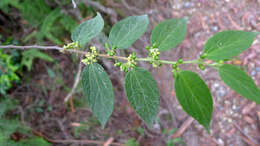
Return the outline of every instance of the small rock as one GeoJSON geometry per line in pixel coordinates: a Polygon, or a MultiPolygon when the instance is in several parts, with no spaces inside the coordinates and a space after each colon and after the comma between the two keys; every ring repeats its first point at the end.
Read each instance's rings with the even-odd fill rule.
{"type": "Polygon", "coordinates": [[[226,100],[223,102],[227,105],[230,105],[231,104],[230,101],[226,100]]]}
{"type": "Polygon", "coordinates": [[[256,74],[256,71],[254,70],[252,71],[251,71],[250,75],[253,76],[257,75],[256,74]]]}
{"type": "Polygon", "coordinates": [[[185,2],[184,5],[185,8],[190,8],[191,4],[190,2],[185,2]]]}
{"type": "Polygon", "coordinates": [[[236,110],[237,106],[236,108],[236,105],[232,105],[232,109],[235,110],[236,110]]]}
{"type": "Polygon", "coordinates": [[[220,97],[224,97],[226,95],[226,91],[222,88],[221,87],[219,91],[217,91],[217,95],[220,97]]]}
{"type": "Polygon", "coordinates": [[[256,67],[255,70],[256,72],[260,72],[260,67],[256,67]]]}
{"type": "Polygon", "coordinates": [[[214,88],[218,88],[220,85],[218,83],[214,83],[213,86],[214,88]]]}
{"type": "Polygon", "coordinates": [[[232,123],[233,120],[230,118],[228,118],[228,122],[231,123],[232,123]]]}
{"type": "Polygon", "coordinates": [[[219,145],[224,145],[224,141],[220,138],[217,139],[219,145]]]}
{"type": "Polygon", "coordinates": [[[214,26],[211,28],[213,32],[217,32],[218,30],[218,26],[214,26]]]}

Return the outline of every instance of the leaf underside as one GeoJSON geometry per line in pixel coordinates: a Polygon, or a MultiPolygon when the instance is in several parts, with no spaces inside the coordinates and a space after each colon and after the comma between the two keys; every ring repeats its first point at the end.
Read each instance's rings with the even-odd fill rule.
{"type": "Polygon", "coordinates": [[[94,63],[85,67],[82,73],[82,83],[84,96],[94,115],[98,120],[101,124],[104,129],[105,125],[113,111],[114,103],[114,96],[112,84],[107,74],[104,70],[102,66],[96,63],[94,63]]]}
{"type": "Polygon", "coordinates": [[[131,105],[142,119],[146,122],[149,127],[152,127],[153,122],[156,118],[158,111],[160,102],[160,98],[159,93],[156,82],[153,78],[150,72],[147,71],[141,68],[137,67],[126,74],[125,81],[124,85],[125,87],[126,94],[131,105]]]}
{"type": "Polygon", "coordinates": [[[152,44],[156,44],[159,50],[164,51],[168,50],[175,47],[179,44],[185,39],[187,26],[187,21],[184,19],[169,19],[171,20],[166,20],[158,24],[152,31],[151,37],[150,40],[152,44]]]}
{"type": "Polygon", "coordinates": [[[80,45],[80,46],[84,47],[88,42],[99,34],[102,30],[104,26],[104,21],[100,13],[97,13],[97,16],[80,24],[72,33],[71,37],[74,42],[78,41],[80,45]]]}

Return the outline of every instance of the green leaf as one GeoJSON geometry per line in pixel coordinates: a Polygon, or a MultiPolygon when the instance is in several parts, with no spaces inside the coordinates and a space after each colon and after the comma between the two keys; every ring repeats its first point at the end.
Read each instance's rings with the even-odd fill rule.
{"type": "Polygon", "coordinates": [[[151,37],[150,40],[152,44],[156,44],[156,46],[159,50],[164,51],[168,50],[175,47],[179,44],[185,39],[187,26],[187,21],[184,19],[169,19],[171,20],[166,20],[158,24],[152,31],[151,37]]]}
{"type": "Polygon", "coordinates": [[[98,120],[101,124],[104,129],[105,125],[113,111],[114,101],[114,96],[112,84],[107,74],[104,70],[102,66],[96,63],[94,63],[85,67],[82,73],[82,85],[84,93],[86,100],[92,111],[94,115],[98,120]]]}
{"type": "Polygon", "coordinates": [[[153,78],[150,72],[147,71],[141,68],[137,67],[126,74],[125,81],[124,85],[125,87],[126,94],[131,105],[142,119],[147,123],[149,127],[151,127],[153,123],[153,122],[156,118],[158,111],[160,102],[160,98],[159,93],[156,82],[153,78]]]}
{"type": "Polygon", "coordinates": [[[237,67],[233,65],[225,64],[219,68],[219,74],[222,80],[232,89],[238,93],[246,98],[255,102],[258,104],[260,104],[260,91],[256,84],[254,82],[245,72],[241,70],[237,67]]]}
{"type": "Polygon", "coordinates": [[[213,108],[213,103],[211,95],[209,90],[207,86],[204,81],[200,78],[200,76],[193,72],[189,71],[181,71],[177,76],[175,82],[175,90],[177,98],[180,104],[186,113],[187,113],[195,119],[202,125],[203,125],[205,129],[209,132],[210,128],[210,124],[213,108]]]}
{"type": "Polygon", "coordinates": [[[72,32],[72,36],[71,37],[74,42],[78,41],[79,43],[82,47],[86,45],[89,41],[98,35],[102,30],[104,26],[104,21],[100,13],[99,14],[98,12],[96,17],[86,21],[82,23],[72,32]]]}
{"type": "Polygon", "coordinates": [[[213,60],[217,61],[219,60],[228,59],[230,58],[238,55],[251,46],[254,40],[258,33],[259,32],[251,32],[241,31],[237,31],[231,30],[233,31],[225,31],[219,32],[214,35],[209,39],[208,40],[204,46],[204,53],[208,53],[207,58],[213,60]]]}
{"type": "Polygon", "coordinates": [[[129,47],[139,38],[144,34],[146,30],[149,23],[149,21],[147,15],[144,15],[140,16],[131,16],[124,19],[120,21],[113,26],[111,31],[109,35],[109,40],[112,45],[120,49],[125,49],[129,47]]]}

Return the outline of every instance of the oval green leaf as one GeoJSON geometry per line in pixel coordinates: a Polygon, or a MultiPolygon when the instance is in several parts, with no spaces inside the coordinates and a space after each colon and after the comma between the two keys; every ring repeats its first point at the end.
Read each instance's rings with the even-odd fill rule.
{"type": "Polygon", "coordinates": [[[237,31],[231,30],[233,31],[225,31],[219,32],[214,35],[209,39],[208,40],[204,46],[204,53],[208,53],[207,58],[213,60],[217,61],[219,60],[228,59],[230,58],[238,55],[251,46],[254,40],[258,33],[259,32],[251,32],[241,31],[237,31]]]}
{"type": "Polygon", "coordinates": [[[104,26],[104,21],[100,13],[97,13],[97,16],[82,23],[77,27],[76,28],[72,33],[71,37],[74,42],[78,41],[81,46],[84,47],[88,42],[99,34],[102,30],[104,26]]]}
{"type": "Polygon", "coordinates": [[[94,63],[85,67],[82,73],[82,82],[83,92],[87,102],[91,109],[94,115],[98,120],[101,124],[104,129],[106,123],[111,115],[113,111],[114,103],[114,96],[112,84],[107,74],[104,70],[102,66],[96,63],[94,63]]]}
{"type": "Polygon", "coordinates": [[[219,69],[219,74],[221,78],[228,86],[239,94],[250,100],[251,100],[257,103],[258,104],[260,104],[260,91],[259,89],[252,79],[243,71],[234,65],[224,64],[219,69]]]}
{"type": "Polygon", "coordinates": [[[141,68],[137,67],[126,74],[125,81],[124,85],[125,87],[126,94],[131,105],[141,118],[146,122],[149,127],[152,127],[153,122],[156,118],[158,111],[160,102],[160,98],[159,93],[156,82],[153,78],[150,72],[147,71],[141,68]]]}
{"type": "Polygon", "coordinates": [[[164,51],[168,50],[177,46],[178,45],[185,39],[187,27],[187,21],[184,19],[169,19],[171,20],[166,20],[160,23],[152,30],[152,34],[151,35],[150,40],[152,44],[156,44],[156,46],[159,50],[164,51]]]}
{"type": "Polygon", "coordinates": [[[213,107],[213,103],[210,91],[205,83],[200,77],[200,76],[193,72],[189,71],[181,71],[177,76],[175,82],[175,90],[177,98],[180,104],[186,113],[191,116],[195,119],[202,125],[203,125],[205,129],[209,132],[210,128],[210,123],[212,115],[213,107]]]}
{"type": "Polygon", "coordinates": [[[148,26],[149,22],[147,15],[143,15],[141,16],[131,16],[124,19],[120,21],[113,26],[111,31],[109,35],[109,40],[112,45],[112,46],[116,47],[120,49],[124,49],[128,48],[139,38],[144,34],[148,26]]]}

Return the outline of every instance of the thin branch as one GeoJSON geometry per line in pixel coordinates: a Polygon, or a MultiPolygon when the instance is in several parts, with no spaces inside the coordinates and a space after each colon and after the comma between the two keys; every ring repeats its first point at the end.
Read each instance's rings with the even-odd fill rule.
{"type": "Polygon", "coordinates": [[[95,8],[96,8],[101,11],[107,14],[112,16],[111,19],[113,23],[116,23],[117,21],[117,14],[113,9],[105,7],[99,3],[97,2],[95,2],[91,0],[84,0],[83,3],[84,1],[85,5],[89,5],[95,8]]]}
{"type": "Polygon", "coordinates": [[[234,122],[233,125],[237,130],[249,140],[251,145],[254,146],[256,146],[260,144],[256,142],[252,137],[247,134],[234,122]]]}
{"type": "Polygon", "coordinates": [[[74,0],[72,0],[73,8],[75,9],[77,6],[74,0]]]}
{"type": "Polygon", "coordinates": [[[194,120],[192,117],[187,117],[189,118],[185,120],[181,126],[171,137],[172,138],[176,138],[181,136],[187,128],[191,125],[194,120]]]}
{"type": "Polygon", "coordinates": [[[6,49],[10,48],[23,50],[28,49],[32,49],[32,48],[44,50],[63,50],[63,48],[58,46],[40,46],[36,45],[28,46],[19,46],[11,45],[8,45],[4,46],[0,46],[0,48],[6,49]]]}
{"type": "Polygon", "coordinates": [[[64,102],[67,102],[72,96],[74,94],[77,87],[79,83],[80,79],[81,71],[82,73],[82,68],[83,64],[80,62],[78,67],[78,71],[73,85],[72,89],[69,94],[65,97],[64,102]]]}
{"type": "MultiPolygon", "coordinates": [[[[43,138],[52,143],[71,143],[86,144],[93,144],[102,145],[106,143],[107,142],[102,141],[90,140],[79,140],[71,139],[59,140],[55,140],[51,139],[44,135],[42,133],[35,130],[33,130],[33,132],[34,134],[43,138]]],[[[112,142],[111,145],[118,146],[124,146],[124,144],[112,142]]]]}
{"type": "MultiPolygon", "coordinates": [[[[64,52],[75,53],[84,55],[89,52],[73,49],[64,49],[60,47],[56,46],[39,46],[35,45],[31,46],[20,46],[8,45],[6,46],[0,46],[0,48],[8,48],[21,49],[21,50],[33,48],[44,50],[58,50],[64,52]]],[[[98,54],[99,57],[108,58],[116,60],[124,60],[128,61],[128,57],[118,56],[112,56],[105,54],[98,54]]],[[[154,61],[153,58],[149,57],[145,57],[147,58],[136,58],[136,61],[140,61],[149,62],[154,61]]],[[[197,64],[201,63],[197,60],[189,60],[187,61],[183,61],[182,65],[183,64],[197,64]]],[[[164,64],[174,64],[178,63],[176,61],[162,60],[157,60],[164,64]]],[[[203,65],[206,65],[211,66],[216,64],[208,64],[204,62],[205,64],[203,65]]]]}
{"type": "Polygon", "coordinates": [[[135,7],[129,5],[126,1],[127,0],[122,0],[122,3],[128,10],[137,12],[138,13],[142,13],[142,11],[135,7]]]}
{"type": "Polygon", "coordinates": [[[111,137],[106,141],[106,144],[105,142],[103,146],[110,146],[112,143],[114,139],[115,138],[111,137]]]}

